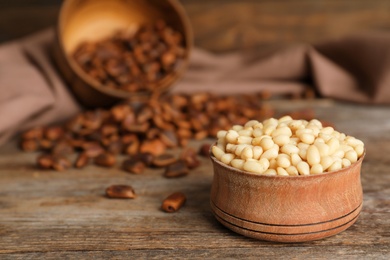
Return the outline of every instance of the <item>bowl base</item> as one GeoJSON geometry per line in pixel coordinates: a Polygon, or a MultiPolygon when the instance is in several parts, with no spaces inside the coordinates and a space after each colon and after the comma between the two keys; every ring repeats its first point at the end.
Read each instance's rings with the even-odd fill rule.
{"type": "Polygon", "coordinates": [[[250,221],[234,216],[218,208],[213,201],[210,201],[212,211],[218,221],[226,227],[239,234],[249,237],[262,240],[278,242],[302,242],[316,240],[335,235],[345,230],[355,223],[359,215],[362,208],[362,203],[349,213],[331,220],[323,222],[294,225],[283,225],[250,221]]]}

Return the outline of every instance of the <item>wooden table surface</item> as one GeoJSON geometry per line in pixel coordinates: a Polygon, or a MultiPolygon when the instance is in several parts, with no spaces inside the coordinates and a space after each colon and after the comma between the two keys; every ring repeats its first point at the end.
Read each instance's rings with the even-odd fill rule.
{"type": "MultiPolygon", "coordinates": [[[[362,181],[364,193],[364,204],[362,212],[356,223],[347,230],[335,236],[317,241],[292,244],[273,243],[247,238],[232,232],[217,222],[210,211],[209,202],[209,192],[213,175],[211,163],[208,158],[202,158],[202,166],[192,171],[188,176],[177,179],[167,179],[162,176],[162,170],[148,170],[142,175],[134,175],[123,172],[117,167],[109,170],[91,165],[82,170],[69,170],[65,172],[44,171],[36,169],[34,165],[36,154],[19,152],[15,141],[0,147],[0,259],[28,259],[59,258],[82,259],[89,258],[117,259],[162,258],[166,259],[181,258],[202,259],[217,258],[221,259],[234,258],[327,259],[390,259],[390,107],[366,106],[322,100],[300,102],[294,101],[278,101],[271,104],[282,110],[311,107],[315,109],[318,118],[334,122],[338,130],[362,139],[366,143],[367,154],[362,167],[362,181]],[[133,186],[138,196],[135,200],[119,200],[109,199],[104,196],[104,189],[111,184],[128,184],[133,186]],[[185,206],[177,213],[165,213],[160,210],[161,201],[173,191],[183,191],[187,196],[188,200],[185,206]]],[[[202,142],[192,142],[191,146],[197,147],[210,139],[202,142]]]]}

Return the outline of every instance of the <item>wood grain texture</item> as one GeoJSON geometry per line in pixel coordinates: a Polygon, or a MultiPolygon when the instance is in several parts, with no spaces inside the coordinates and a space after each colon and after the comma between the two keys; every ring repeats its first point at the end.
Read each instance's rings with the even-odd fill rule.
{"type": "MultiPolygon", "coordinates": [[[[234,0],[213,0],[209,1],[187,0],[180,1],[187,11],[193,25],[195,33],[195,42],[197,46],[217,52],[239,49],[249,49],[257,47],[264,47],[302,42],[312,43],[357,32],[376,30],[390,30],[390,2],[386,0],[332,0],[328,1],[296,0],[289,1],[247,0],[242,1],[234,0]]],[[[0,4],[0,42],[16,38],[55,24],[59,6],[61,1],[48,1],[44,0],[30,1],[17,0],[0,4]]]]}
{"type": "MultiPolygon", "coordinates": [[[[168,259],[252,258],[297,259],[305,258],[326,259],[388,259],[390,255],[390,182],[390,130],[388,117],[390,108],[377,106],[362,106],[324,101],[297,102],[293,101],[277,101],[272,103],[281,111],[307,107],[315,108],[318,118],[334,122],[338,129],[363,140],[366,144],[367,154],[362,167],[362,180],[364,195],[363,208],[360,216],[355,224],[345,231],[335,236],[322,240],[304,243],[283,244],[260,241],[239,235],[222,226],[212,215],[209,204],[209,197],[212,179],[212,168],[209,159],[202,159],[202,166],[191,172],[188,176],[177,179],[167,179],[162,176],[162,170],[149,170],[143,175],[131,175],[116,168],[110,169],[89,166],[82,170],[71,170],[64,172],[42,171],[35,168],[35,154],[23,153],[17,149],[15,142],[11,142],[0,148],[0,259],[50,259],[69,258],[73,259],[88,258],[106,259],[131,258],[168,259]],[[133,200],[115,200],[104,197],[104,189],[111,184],[128,184],[134,187],[138,197],[133,200]],[[183,191],[187,196],[187,202],[179,212],[171,214],[160,211],[161,201],[173,191],[183,191]]],[[[200,142],[192,142],[191,146],[198,147],[200,142]]]]}
{"type": "Polygon", "coordinates": [[[209,1],[201,5],[194,1],[184,1],[195,30],[196,40],[196,45],[215,51],[224,51],[234,49],[245,49],[257,47],[267,47],[271,45],[283,45],[298,42],[314,43],[326,39],[338,37],[348,34],[372,30],[390,30],[390,1],[366,1],[362,0],[354,1],[342,1],[209,1]]]}

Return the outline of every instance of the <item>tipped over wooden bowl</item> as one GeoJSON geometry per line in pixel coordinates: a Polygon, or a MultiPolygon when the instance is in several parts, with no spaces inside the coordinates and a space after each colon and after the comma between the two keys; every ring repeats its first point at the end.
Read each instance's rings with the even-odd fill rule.
{"type": "Polygon", "coordinates": [[[151,91],[128,92],[118,89],[108,88],[85,72],[81,68],[72,57],[72,54],[79,45],[84,42],[95,42],[111,36],[115,33],[126,30],[133,26],[150,26],[159,20],[163,20],[172,28],[180,33],[183,37],[183,41],[185,53],[183,61],[175,67],[174,71],[157,82],[156,89],[160,92],[165,92],[178,80],[186,69],[192,45],[193,37],[191,26],[188,17],[180,3],[176,0],[65,0],[62,6],[59,15],[57,27],[57,44],[55,45],[54,58],[60,71],[69,85],[75,95],[84,106],[92,107],[109,106],[119,101],[128,99],[138,101],[146,100],[151,96],[151,91]]]}
{"type": "Polygon", "coordinates": [[[235,232],[246,236],[263,240],[282,242],[301,242],[320,239],[337,234],[351,226],[357,219],[362,208],[363,196],[360,174],[364,154],[355,164],[337,171],[307,176],[269,176],[256,174],[236,169],[221,162],[211,155],[212,162],[214,169],[214,177],[211,190],[210,202],[212,211],[219,222],[235,232]]]}

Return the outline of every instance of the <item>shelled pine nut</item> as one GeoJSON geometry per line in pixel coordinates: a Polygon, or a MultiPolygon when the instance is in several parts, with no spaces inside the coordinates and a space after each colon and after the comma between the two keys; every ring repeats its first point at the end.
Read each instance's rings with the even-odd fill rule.
{"type": "Polygon", "coordinates": [[[235,125],[227,131],[223,130],[217,133],[218,141],[217,146],[211,150],[215,157],[222,162],[235,168],[257,174],[288,176],[319,174],[325,172],[329,172],[336,171],[349,166],[357,161],[364,153],[364,143],[360,140],[354,137],[346,135],[337,131],[331,126],[322,127],[322,123],[317,119],[309,120],[293,120],[290,116],[285,116],[279,119],[271,118],[261,122],[254,120],[250,120],[242,126],[235,125]]]}

